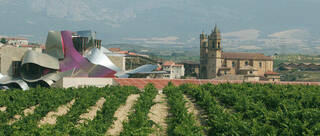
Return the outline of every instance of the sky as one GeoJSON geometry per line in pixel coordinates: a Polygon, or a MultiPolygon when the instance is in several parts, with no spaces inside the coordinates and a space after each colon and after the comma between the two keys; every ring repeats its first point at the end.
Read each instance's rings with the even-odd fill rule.
{"type": "Polygon", "coordinates": [[[225,50],[248,51],[265,51],[269,53],[275,52],[280,53],[306,53],[315,54],[320,53],[320,19],[318,14],[320,13],[320,0],[200,0],[95,0],[0,0],[0,35],[5,36],[17,36],[29,38],[33,42],[40,42],[45,43],[47,32],[51,30],[69,30],[73,31],[84,30],[92,30],[97,32],[98,38],[102,39],[104,44],[123,43],[136,44],[148,46],[174,46],[199,47],[199,34],[203,31],[209,34],[216,23],[223,34],[223,45],[225,50]]]}

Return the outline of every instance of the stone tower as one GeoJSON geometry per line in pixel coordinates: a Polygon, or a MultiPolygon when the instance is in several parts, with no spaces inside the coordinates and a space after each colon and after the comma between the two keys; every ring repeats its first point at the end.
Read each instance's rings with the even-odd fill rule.
{"type": "Polygon", "coordinates": [[[200,33],[200,78],[202,79],[206,79],[207,77],[207,70],[208,58],[207,60],[208,56],[207,57],[208,53],[208,41],[207,36],[203,31],[201,35],[200,33]]]}
{"type": "Polygon", "coordinates": [[[216,77],[219,69],[222,65],[222,61],[221,57],[222,51],[221,39],[221,35],[220,31],[216,25],[214,29],[211,34],[207,38],[205,34],[203,32],[200,36],[200,78],[205,79],[211,79],[216,77]]]}

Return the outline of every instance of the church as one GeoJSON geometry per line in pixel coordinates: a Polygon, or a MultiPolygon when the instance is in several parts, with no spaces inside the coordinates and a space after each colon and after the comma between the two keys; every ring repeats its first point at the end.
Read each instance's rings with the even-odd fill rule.
{"type": "MultiPolygon", "coordinates": [[[[223,52],[223,47],[221,43],[222,38],[220,31],[216,25],[211,34],[207,36],[203,31],[200,35],[200,79],[212,79],[221,77],[240,76],[246,79],[246,80],[257,81],[264,79],[270,80],[268,77],[276,75],[278,73],[273,72],[273,59],[270,57],[260,53],[252,53],[230,52],[223,52]]],[[[270,79],[273,81],[280,79],[270,79]]]]}

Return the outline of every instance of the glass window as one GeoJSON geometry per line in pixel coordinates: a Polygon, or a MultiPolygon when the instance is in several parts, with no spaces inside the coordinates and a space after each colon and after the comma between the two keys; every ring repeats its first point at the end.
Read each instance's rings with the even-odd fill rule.
{"type": "Polygon", "coordinates": [[[235,62],[232,62],[232,67],[235,67],[235,62]]]}
{"type": "Polygon", "coordinates": [[[13,77],[18,77],[20,75],[20,71],[21,61],[13,61],[12,64],[12,71],[13,77]]]}
{"type": "Polygon", "coordinates": [[[249,64],[248,60],[247,62],[246,60],[245,65],[248,66],[249,64]]]}
{"type": "Polygon", "coordinates": [[[262,67],[262,62],[261,63],[260,61],[259,66],[262,67]]]}

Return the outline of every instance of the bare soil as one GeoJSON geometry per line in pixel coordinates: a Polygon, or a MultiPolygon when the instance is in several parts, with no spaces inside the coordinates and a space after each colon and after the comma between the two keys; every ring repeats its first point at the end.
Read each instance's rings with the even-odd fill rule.
{"type": "Polygon", "coordinates": [[[0,112],[5,112],[7,108],[8,107],[0,107],[0,112]]]}
{"type": "MultiPolygon", "coordinates": [[[[195,119],[197,123],[198,126],[206,126],[206,121],[205,121],[207,117],[206,118],[205,111],[195,104],[196,103],[195,100],[194,100],[190,97],[186,95],[184,95],[184,99],[186,100],[186,106],[188,109],[188,113],[192,113],[195,117],[195,119]]],[[[204,134],[206,135],[206,133],[204,130],[204,134]]]]}
{"type": "Polygon", "coordinates": [[[106,101],[106,99],[102,97],[102,98],[99,99],[96,103],[96,105],[89,108],[87,113],[85,113],[81,115],[80,114],[80,119],[78,123],[83,123],[88,120],[90,120],[90,121],[94,119],[96,117],[97,113],[97,111],[101,110],[101,109],[103,105],[106,101]]]}
{"type": "Polygon", "coordinates": [[[134,95],[131,95],[127,98],[126,103],[125,105],[120,106],[120,108],[115,112],[114,117],[118,118],[117,119],[109,129],[107,130],[106,135],[110,135],[114,136],[115,135],[119,135],[122,130],[123,130],[123,126],[122,122],[128,120],[128,116],[132,107],[139,97],[141,95],[136,94],[132,94],[134,95]]]}
{"type": "Polygon", "coordinates": [[[45,124],[49,124],[53,125],[56,124],[57,118],[57,117],[67,114],[67,113],[70,109],[74,103],[75,101],[75,99],[73,99],[73,100],[65,105],[63,105],[59,107],[58,108],[56,111],[52,111],[47,114],[46,117],[45,117],[40,121],[39,126],[41,126],[45,124]]]}
{"type": "MultiPolygon", "coordinates": [[[[24,110],[23,112],[25,117],[34,113],[34,110],[40,105],[37,105],[30,107],[24,110]]],[[[14,115],[13,119],[12,119],[7,123],[10,125],[11,125],[22,118],[22,116],[20,115],[14,115]]]]}
{"type": "Polygon", "coordinates": [[[167,124],[166,123],[166,119],[168,116],[168,110],[167,103],[165,98],[166,96],[160,92],[153,101],[156,103],[156,104],[151,107],[150,112],[148,115],[149,119],[153,121],[160,126],[156,127],[158,126],[154,126],[154,127],[156,131],[150,136],[161,136],[166,135],[167,124]]]}

